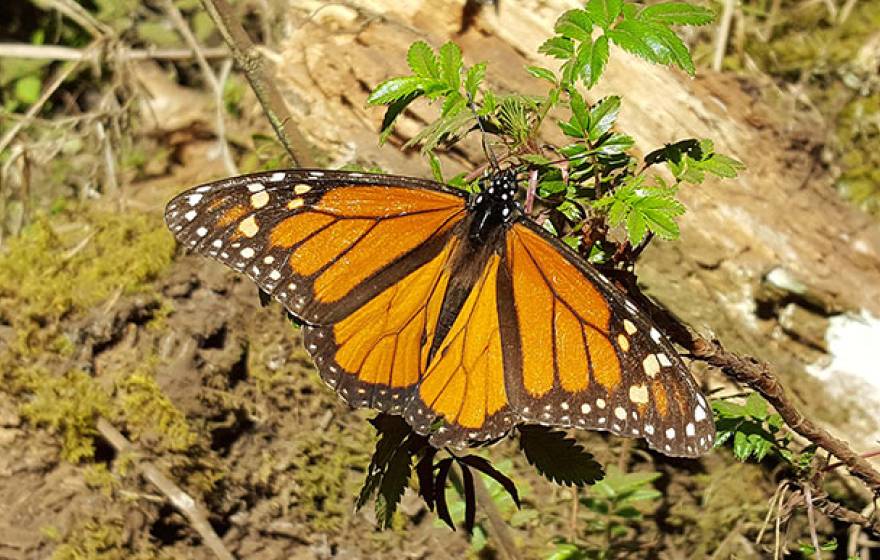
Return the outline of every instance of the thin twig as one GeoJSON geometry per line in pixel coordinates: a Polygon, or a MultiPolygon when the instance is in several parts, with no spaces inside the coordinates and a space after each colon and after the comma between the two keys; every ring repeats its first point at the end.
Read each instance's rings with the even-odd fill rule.
{"type": "Polygon", "coordinates": [[[486,487],[481,475],[478,474],[474,476],[474,489],[476,498],[483,508],[487,516],[492,529],[491,535],[497,542],[502,557],[506,560],[522,560],[509,529],[506,523],[500,514],[486,487]]]}
{"type": "Polygon", "coordinates": [[[286,107],[283,98],[266,71],[264,59],[249,37],[226,0],[200,0],[232,51],[235,61],[245,74],[277,135],[296,166],[303,167],[313,167],[315,163],[307,142],[296,126],[286,107]]]}
{"type": "Polygon", "coordinates": [[[113,30],[105,24],[98,20],[82,6],[73,0],[38,0],[34,2],[40,6],[49,9],[54,9],[60,12],[76,23],[96,39],[101,38],[105,38],[113,33],[113,30]]]}
{"type": "Polygon", "coordinates": [[[223,75],[222,79],[215,74],[203,53],[201,46],[181,13],[172,0],[165,0],[164,5],[165,11],[187,44],[194,53],[197,62],[205,79],[214,93],[216,109],[217,142],[226,171],[231,175],[238,175],[238,170],[232,158],[225,132],[223,89],[231,67],[231,62],[225,63],[222,71],[223,75]]]}
{"type": "Polygon", "coordinates": [[[809,484],[805,484],[803,487],[804,500],[807,511],[808,524],[810,532],[811,540],[814,550],[815,556],[817,560],[822,560],[822,556],[817,533],[814,513],[814,509],[812,495],[812,491],[809,484]]]}
{"type": "MultiPolygon", "coordinates": [[[[85,59],[87,49],[82,49],[51,45],[34,45],[22,43],[0,43],[0,58],[15,58],[49,60],[66,61],[77,61],[85,59]]],[[[179,48],[169,49],[132,49],[121,46],[102,54],[105,59],[138,60],[187,60],[195,57],[195,52],[190,49],[179,48]]],[[[225,58],[229,56],[229,50],[222,47],[202,48],[202,55],[206,58],[225,58]]],[[[102,53],[93,53],[94,58],[102,53]]]]}
{"type": "Polygon", "coordinates": [[[223,162],[227,172],[231,175],[238,175],[239,171],[232,155],[226,135],[224,91],[226,83],[229,77],[233,64],[232,59],[225,59],[221,67],[220,72],[217,78],[217,87],[215,91],[216,119],[218,142],[223,162]]]}
{"type": "MultiPolygon", "coordinates": [[[[233,556],[226,548],[222,541],[207,520],[208,512],[190,496],[165,475],[152,463],[148,461],[138,461],[137,466],[144,478],[156,486],[187,519],[209,549],[221,560],[234,560],[233,556]]],[[[136,452],[134,447],[110,422],[103,418],[99,418],[96,426],[98,431],[117,452],[129,454],[136,452]]]]}
{"type": "MultiPolygon", "coordinates": [[[[31,121],[42,108],[52,95],[73,72],[81,65],[82,61],[90,57],[88,55],[81,60],[68,62],[62,68],[58,70],[48,86],[44,90],[39,99],[33,103],[26,113],[25,118],[19,121],[10,128],[0,141],[0,154],[4,151],[23,127],[24,128],[31,121]]],[[[86,50],[87,53],[97,49],[102,41],[94,41],[86,50]]]]}
{"type": "Polygon", "coordinates": [[[103,149],[103,153],[106,179],[104,192],[115,192],[118,190],[118,183],[116,173],[115,159],[113,155],[111,143],[107,135],[103,124],[100,120],[95,123],[98,140],[103,149]]]}
{"type": "Polygon", "coordinates": [[[716,72],[721,70],[728,43],[732,19],[734,14],[736,4],[736,0],[724,0],[722,13],[717,30],[715,42],[715,48],[713,57],[712,68],[716,72]]]}
{"type": "Polygon", "coordinates": [[[696,358],[721,369],[731,379],[749,386],[768,400],[791,429],[836,457],[846,465],[850,473],[862,480],[875,495],[880,491],[880,473],[867,460],[851,449],[848,443],[835,437],[806,417],[793,403],[783,386],[771,371],[768,364],[751,357],[744,358],[724,349],[717,340],[710,341],[695,335],[686,345],[696,358]]]}

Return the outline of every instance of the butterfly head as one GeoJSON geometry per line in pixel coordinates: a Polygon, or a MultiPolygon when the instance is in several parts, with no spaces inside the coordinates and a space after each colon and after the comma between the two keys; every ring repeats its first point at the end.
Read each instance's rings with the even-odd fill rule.
{"type": "Polygon", "coordinates": [[[492,231],[505,224],[511,223],[518,213],[519,206],[515,199],[517,187],[516,171],[512,167],[485,175],[480,182],[480,191],[472,198],[470,206],[474,217],[470,230],[470,239],[477,243],[485,243],[492,231]]]}

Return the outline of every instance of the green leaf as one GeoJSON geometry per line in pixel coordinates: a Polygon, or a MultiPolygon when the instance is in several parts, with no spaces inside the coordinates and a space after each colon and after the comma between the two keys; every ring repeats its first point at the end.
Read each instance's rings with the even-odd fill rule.
{"type": "Polygon", "coordinates": [[[617,120],[619,115],[621,104],[621,98],[618,96],[609,96],[604,98],[591,108],[589,120],[590,124],[589,131],[590,140],[595,142],[603,135],[610,130],[617,120]]]}
{"type": "Polygon", "coordinates": [[[594,484],[604,476],[602,466],[574,440],[566,437],[565,433],[540,426],[524,425],[518,428],[520,435],[520,445],[527,460],[544,476],[550,480],[559,484],[581,487],[585,485],[594,484]]]}
{"type": "Polygon", "coordinates": [[[574,53],[574,44],[572,40],[561,36],[556,36],[547,40],[539,47],[538,52],[560,59],[569,59],[574,53]]]}
{"type": "Polygon", "coordinates": [[[644,239],[647,234],[648,229],[647,222],[643,213],[637,212],[630,212],[627,217],[626,224],[626,229],[628,238],[631,245],[636,246],[644,239]]]}
{"type": "Polygon", "coordinates": [[[422,91],[415,91],[390,103],[387,108],[380,129],[380,144],[385,142],[393,129],[393,125],[396,119],[406,108],[409,104],[422,95],[422,91]]]}
{"type": "Polygon", "coordinates": [[[715,19],[715,15],[713,11],[704,7],[682,2],[666,2],[655,4],[647,7],[637,14],[637,18],[643,20],[668,25],[704,25],[710,23],[715,19]]]}
{"type": "Polygon", "coordinates": [[[558,84],[557,83],[557,78],[555,74],[552,70],[543,67],[535,66],[527,66],[526,71],[533,76],[537,78],[545,80],[549,82],[554,85],[558,84]]]}
{"type": "Polygon", "coordinates": [[[569,91],[570,97],[570,104],[572,116],[569,121],[570,125],[575,128],[578,134],[576,137],[585,138],[589,136],[590,121],[591,121],[590,111],[584,99],[575,89],[569,91]]]}
{"type": "Polygon", "coordinates": [[[429,79],[440,79],[440,74],[436,57],[432,48],[425,41],[417,41],[410,46],[407,55],[407,61],[410,68],[416,76],[429,79]]]}
{"type": "Polygon", "coordinates": [[[576,9],[567,11],[558,18],[554,27],[554,31],[562,36],[580,41],[587,42],[591,41],[591,35],[593,23],[586,11],[576,9]]]}
{"type": "Polygon", "coordinates": [[[453,90],[447,96],[442,106],[441,113],[441,117],[448,117],[456,115],[467,106],[467,102],[464,96],[457,91],[453,90]]]}
{"type": "Polygon", "coordinates": [[[713,154],[710,158],[704,161],[700,167],[703,170],[723,178],[735,178],[739,172],[745,169],[745,165],[738,160],[722,154],[713,154]]]}
{"type": "Polygon", "coordinates": [[[613,155],[622,154],[634,146],[634,139],[628,135],[616,133],[610,135],[599,144],[596,148],[599,153],[606,155],[613,155]]]}
{"type": "Polygon", "coordinates": [[[461,73],[462,67],[462,55],[460,47],[452,42],[448,42],[441,46],[439,53],[439,59],[441,76],[448,87],[453,90],[458,90],[460,86],[461,73]]]}
{"type": "Polygon", "coordinates": [[[603,73],[609,56],[609,44],[608,37],[603,34],[593,43],[589,66],[588,79],[586,81],[587,88],[592,88],[596,84],[603,73]]]}
{"type": "Polygon", "coordinates": [[[753,391],[747,398],[744,407],[745,412],[750,416],[756,419],[762,420],[766,418],[768,413],[768,402],[758,393],[753,391]]]}
{"type": "Polygon", "coordinates": [[[616,28],[608,30],[605,33],[612,42],[629,53],[654,63],[665,63],[665,60],[657,56],[652,48],[644,39],[641,34],[634,31],[627,25],[633,20],[625,20],[619,24],[616,28]]]}
{"type": "Polygon", "coordinates": [[[479,87],[484,80],[487,66],[485,62],[480,62],[470,67],[467,72],[465,82],[465,90],[470,97],[471,100],[475,101],[479,87]]]}
{"type": "Polygon", "coordinates": [[[368,103],[376,105],[385,104],[404,98],[420,90],[424,91],[426,82],[423,78],[416,76],[404,76],[389,79],[381,83],[372,91],[367,100],[368,103]]]}
{"type": "Polygon", "coordinates": [[[621,13],[623,6],[623,0],[589,0],[586,6],[586,11],[595,23],[605,29],[611,26],[621,13]]]}
{"type": "Polygon", "coordinates": [[[439,159],[433,151],[429,151],[427,155],[428,155],[429,162],[434,180],[440,183],[445,183],[442,172],[441,164],[439,159]]]}
{"type": "Polygon", "coordinates": [[[25,104],[30,105],[34,103],[39,99],[42,86],[42,81],[38,75],[28,75],[16,80],[14,90],[15,98],[19,101],[25,104]]]}

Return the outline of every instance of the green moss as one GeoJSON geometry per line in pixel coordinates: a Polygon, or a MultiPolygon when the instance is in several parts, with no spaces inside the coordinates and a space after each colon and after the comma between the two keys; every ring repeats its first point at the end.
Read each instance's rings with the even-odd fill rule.
{"type": "Polygon", "coordinates": [[[185,416],[160,389],[151,372],[152,364],[149,363],[124,379],[119,388],[120,392],[119,406],[133,438],[140,441],[145,439],[151,443],[150,447],[156,451],[186,451],[197,443],[198,437],[188,424],[185,416]]]}
{"type": "Polygon", "coordinates": [[[51,560],[167,560],[169,556],[160,552],[150,543],[131,542],[125,535],[125,526],[122,515],[110,513],[90,518],[77,524],[63,538],[55,527],[45,527],[42,532],[49,538],[59,542],[52,554],[51,560]]]}
{"type": "Polygon", "coordinates": [[[29,402],[22,407],[22,414],[29,420],[39,425],[45,425],[62,436],[62,456],[72,462],[77,462],[94,456],[94,439],[97,434],[95,423],[98,417],[109,414],[111,407],[110,398],[89,375],[81,371],[71,371],[61,376],[53,376],[44,371],[32,370],[19,378],[25,389],[33,394],[29,402]]]}
{"type": "MultiPolygon", "coordinates": [[[[841,172],[837,183],[838,191],[845,197],[876,216],[880,216],[880,128],[874,117],[880,110],[880,92],[876,80],[876,64],[870,64],[872,54],[862,52],[869,47],[880,25],[880,2],[858,2],[844,22],[831,21],[826,6],[821,3],[807,3],[785,0],[776,19],[776,24],[766,41],[753,33],[745,46],[749,61],[778,79],[792,83],[834,128],[829,144],[841,172]]],[[[766,25],[761,10],[745,11],[755,17],[745,25],[754,30],[766,25]]],[[[729,68],[737,69],[745,65],[739,56],[732,55],[727,58],[729,68]]]]}
{"type": "Polygon", "coordinates": [[[345,520],[350,517],[356,496],[364,475],[360,470],[369,463],[369,450],[373,442],[372,431],[366,422],[359,421],[356,425],[349,425],[341,429],[332,429],[319,432],[310,432],[300,439],[292,443],[292,455],[296,458],[297,470],[294,476],[296,483],[291,500],[297,504],[296,512],[314,531],[334,531],[340,529],[345,520]]]}
{"type": "Polygon", "coordinates": [[[19,237],[11,240],[6,251],[0,257],[0,311],[12,322],[23,315],[29,317],[58,318],[71,311],[88,309],[116,294],[125,295],[148,289],[149,282],[170,264],[175,247],[173,239],[162,226],[160,217],[138,213],[116,214],[85,210],[82,216],[87,220],[79,227],[69,219],[44,217],[27,227],[19,237]]]}

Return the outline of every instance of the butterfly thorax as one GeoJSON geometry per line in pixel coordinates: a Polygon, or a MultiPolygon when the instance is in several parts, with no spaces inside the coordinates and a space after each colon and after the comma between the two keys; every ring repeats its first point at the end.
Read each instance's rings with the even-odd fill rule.
{"type": "Polygon", "coordinates": [[[470,206],[473,218],[469,230],[469,238],[472,243],[479,244],[485,244],[491,237],[492,232],[503,225],[511,223],[515,217],[518,208],[515,200],[516,186],[515,173],[511,168],[488,176],[481,181],[481,190],[472,198],[470,206]]]}

